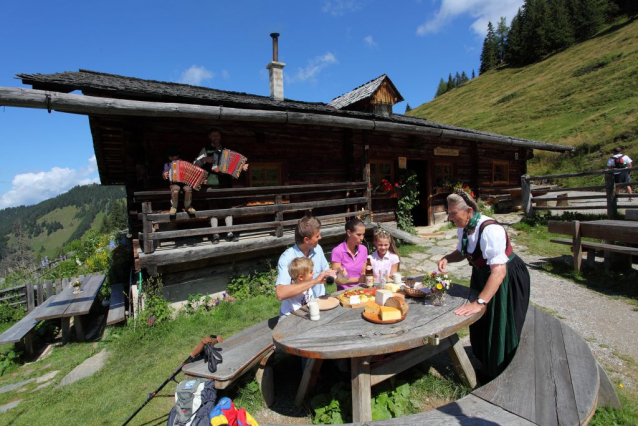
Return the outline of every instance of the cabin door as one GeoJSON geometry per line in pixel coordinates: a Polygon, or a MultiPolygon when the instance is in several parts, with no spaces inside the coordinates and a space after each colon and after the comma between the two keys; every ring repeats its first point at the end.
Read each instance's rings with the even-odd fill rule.
{"type": "Polygon", "coordinates": [[[429,197],[428,172],[428,162],[425,160],[407,160],[407,168],[415,171],[419,182],[419,204],[412,209],[412,214],[415,226],[425,226],[429,225],[428,202],[429,197]]]}

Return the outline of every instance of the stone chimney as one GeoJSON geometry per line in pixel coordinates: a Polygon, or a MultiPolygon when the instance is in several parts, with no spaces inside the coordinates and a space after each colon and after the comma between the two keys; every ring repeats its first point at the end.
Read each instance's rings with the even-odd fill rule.
{"type": "Polygon", "coordinates": [[[269,70],[270,82],[270,96],[272,99],[280,101],[284,99],[283,82],[283,69],[286,63],[278,62],[278,41],[279,33],[271,33],[270,35],[273,40],[273,60],[265,67],[269,70]]]}

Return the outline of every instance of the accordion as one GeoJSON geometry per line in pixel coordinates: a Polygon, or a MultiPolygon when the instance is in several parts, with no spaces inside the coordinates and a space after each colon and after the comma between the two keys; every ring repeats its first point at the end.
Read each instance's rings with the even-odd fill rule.
{"type": "Polygon", "coordinates": [[[201,185],[205,182],[208,176],[208,172],[201,168],[189,162],[180,160],[172,161],[169,171],[169,180],[172,182],[178,182],[186,184],[196,190],[201,189],[201,185]]]}
{"type": "Polygon", "coordinates": [[[241,154],[227,149],[223,149],[221,155],[218,166],[221,173],[229,174],[233,176],[234,178],[238,178],[241,173],[243,169],[244,164],[247,162],[247,158],[241,154]]]}

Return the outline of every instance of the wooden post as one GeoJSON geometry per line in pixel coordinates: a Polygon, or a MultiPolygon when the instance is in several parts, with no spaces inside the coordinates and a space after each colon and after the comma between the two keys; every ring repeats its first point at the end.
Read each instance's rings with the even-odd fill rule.
{"type": "Polygon", "coordinates": [[[371,387],[370,364],[369,357],[357,357],[351,359],[352,400],[352,414],[354,423],[364,422],[368,422],[372,420],[371,405],[371,387]]]}
{"type": "Polygon", "coordinates": [[[532,196],[530,183],[529,179],[529,175],[522,175],[521,178],[522,202],[524,213],[526,217],[534,217],[534,212],[532,202],[532,196]]]}
{"type": "Polygon", "coordinates": [[[572,229],[573,261],[574,269],[577,273],[581,270],[582,258],[581,232],[580,229],[580,222],[575,219],[572,223],[572,229]]]}
{"type": "Polygon", "coordinates": [[[607,200],[607,213],[610,219],[617,219],[617,202],[615,190],[615,181],[613,173],[605,173],[605,185],[607,200]]]}
{"type": "Polygon", "coordinates": [[[477,384],[476,375],[473,367],[457,334],[454,334],[447,338],[450,340],[451,346],[448,350],[448,353],[451,359],[457,373],[463,382],[468,386],[472,388],[475,388],[477,384]]]}
{"type": "Polygon", "coordinates": [[[323,360],[315,358],[308,358],[306,364],[295,400],[295,406],[300,407],[307,395],[313,388],[316,383],[323,360]]]}
{"type": "Polygon", "coordinates": [[[150,234],[153,232],[153,228],[152,223],[148,220],[147,215],[152,213],[152,207],[150,202],[142,202],[142,207],[143,235],[144,243],[143,249],[145,254],[153,253],[154,249],[153,242],[150,238],[150,234]]]}
{"type": "Polygon", "coordinates": [[[27,312],[31,312],[33,311],[35,307],[34,292],[34,287],[32,283],[27,283],[25,287],[26,293],[27,308],[27,312]]]}
{"type": "Polygon", "coordinates": [[[367,199],[366,208],[370,213],[365,223],[371,223],[372,209],[371,201],[370,174],[369,151],[369,145],[366,131],[363,131],[364,154],[363,157],[364,162],[363,177],[364,183],[365,181],[367,185],[365,195],[367,199]]]}
{"type": "MultiPolygon", "coordinates": [[[[283,220],[283,211],[277,211],[275,217],[275,221],[278,222],[276,230],[276,236],[279,237],[283,237],[283,225],[282,227],[281,223],[283,220]]],[[[275,203],[279,208],[282,204],[282,196],[283,195],[279,194],[275,196],[275,203]]]]}
{"type": "Polygon", "coordinates": [[[37,306],[43,305],[42,304],[44,300],[43,290],[44,290],[42,281],[37,284],[37,306]]]}
{"type": "Polygon", "coordinates": [[[51,298],[49,297],[53,296],[53,284],[51,280],[46,280],[46,299],[51,298]]]}
{"type": "Polygon", "coordinates": [[[85,341],[85,335],[82,323],[82,317],[80,316],[73,316],[73,321],[76,333],[77,339],[80,343],[85,341]]]}
{"type": "Polygon", "coordinates": [[[69,342],[70,338],[70,322],[71,318],[69,317],[62,317],[61,320],[62,338],[62,342],[65,344],[69,342]]]}
{"type": "Polygon", "coordinates": [[[274,374],[272,366],[268,365],[268,361],[272,356],[273,351],[271,354],[263,358],[258,365],[257,372],[255,376],[257,383],[259,384],[262,395],[267,406],[271,406],[275,402],[274,385],[274,374]]]}

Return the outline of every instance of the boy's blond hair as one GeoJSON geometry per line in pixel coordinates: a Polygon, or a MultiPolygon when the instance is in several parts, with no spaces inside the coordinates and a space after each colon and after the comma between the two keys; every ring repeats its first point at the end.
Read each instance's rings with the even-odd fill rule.
{"type": "Polygon", "coordinates": [[[304,276],[313,270],[314,265],[312,260],[308,258],[304,257],[300,257],[293,259],[288,268],[289,274],[293,283],[297,283],[297,281],[300,276],[304,276]]]}

